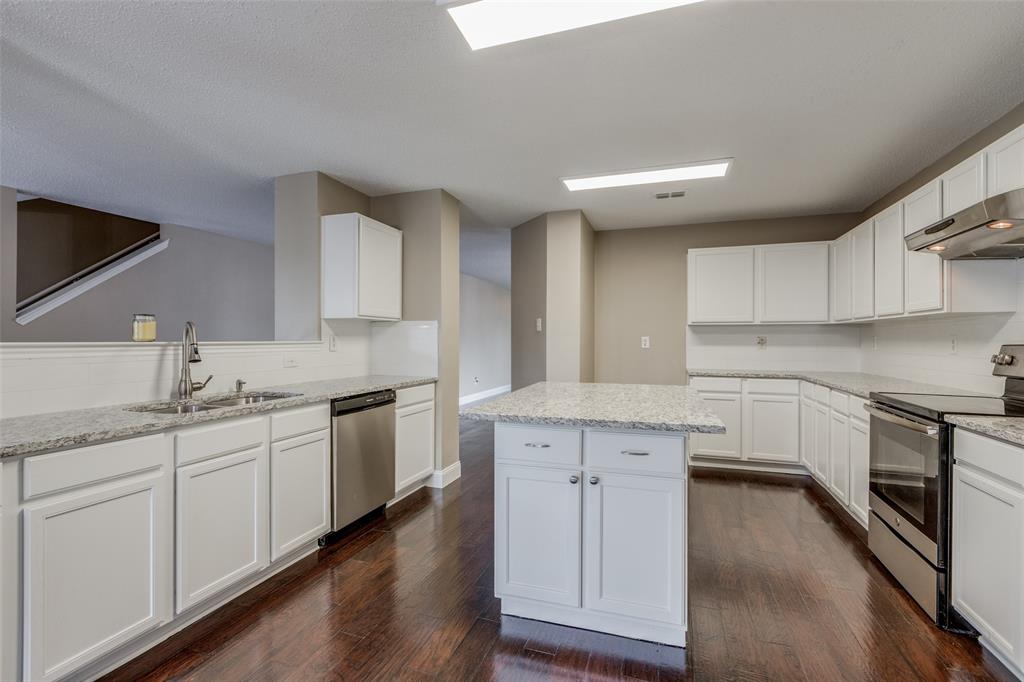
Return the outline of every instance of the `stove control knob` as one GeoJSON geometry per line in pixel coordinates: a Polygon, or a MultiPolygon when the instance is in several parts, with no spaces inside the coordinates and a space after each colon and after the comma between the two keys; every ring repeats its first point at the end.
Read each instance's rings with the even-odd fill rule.
{"type": "Polygon", "coordinates": [[[1012,355],[1005,353],[1000,353],[992,356],[991,362],[997,365],[1002,365],[1004,366],[1013,364],[1015,357],[1012,355]]]}

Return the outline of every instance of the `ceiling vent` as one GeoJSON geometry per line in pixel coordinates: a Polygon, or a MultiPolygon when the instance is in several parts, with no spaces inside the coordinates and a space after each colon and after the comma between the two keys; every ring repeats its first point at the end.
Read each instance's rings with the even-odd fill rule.
{"type": "Polygon", "coordinates": [[[665,192],[657,193],[654,195],[656,199],[660,199],[677,198],[683,197],[687,194],[685,190],[679,190],[681,191],[665,192]]]}

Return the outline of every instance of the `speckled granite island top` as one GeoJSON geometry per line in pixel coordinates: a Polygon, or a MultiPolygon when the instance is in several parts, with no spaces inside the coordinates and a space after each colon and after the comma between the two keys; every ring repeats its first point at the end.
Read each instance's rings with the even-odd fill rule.
{"type": "Polygon", "coordinates": [[[1015,417],[982,416],[968,415],[947,415],[947,421],[960,428],[1017,445],[1024,446],[1024,418],[1015,417]]]}
{"type": "Polygon", "coordinates": [[[982,395],[975,392],[949,387],[916,382],[887,376],[853,372],[761,370],[692,369],[688,369],[689,377],[721,377],[783,379],[794,379],[806,381],[857,396],[867,400],[871,392],[971,395],[982,395]]]}
{"type": "MultiPolygon", "coordinates": [[[[406,388],[436,382],[436,377],[370,375],[290,384],[244,391],[242,395],[260,392],[286,392],[298,395],[256,404],[220,408],[186,415],[170,415],[133,411],[127,409],[155,403],[134,403],[0,419],[0,459],[28,455],[80,445],[154,433],[184,426],[305,405],[382,390],[406,388]]],[[[193,402],[207,402],[236,394],[198,395],[193,402]]]]}
{"type": "Polygon", "coordinates": [[[699,396],[696,390],[686,386],[584,383],[541,382],[516,391],[484,404],[463,411],[462,416],[469,419],[528,424],[686,432],[725,433],[725,425],[699,396]]]}

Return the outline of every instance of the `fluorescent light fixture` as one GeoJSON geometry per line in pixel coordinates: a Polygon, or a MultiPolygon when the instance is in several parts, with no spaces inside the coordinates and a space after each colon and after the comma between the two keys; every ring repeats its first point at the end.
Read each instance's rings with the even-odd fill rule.
{"type": "Polygon", "coordinates": [[[448,12],[473,50],[504,44],[677,7],[702,1],[698,0],[627,0],[623,1],[601,0],[478,0],[448,8],[448,12]]]}
{"type": "Polygon", "coordinates": [[[562,179],[568,190],[574,191],[670,182],[721,177],[726,174],[733,159],[722,159],[680,166],[668,167],[562,179]]]}

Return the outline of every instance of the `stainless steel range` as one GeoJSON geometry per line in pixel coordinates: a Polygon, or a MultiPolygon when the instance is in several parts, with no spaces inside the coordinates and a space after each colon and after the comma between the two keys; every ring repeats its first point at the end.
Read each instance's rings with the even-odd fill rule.
{"type": "Polygon", "coordinates": [[[1024,345],[1005,345],[992,358],[994,375],[1006,377],[1004,394],[999,397],[887,393],[870,393],[871,403],[865,408],[871,414],[869,547],[873,553],[938,625],[951,630],[971,630],[950,607],[950,519],[951,477],[954,458],[952,433],[954,427],[946,421],[946,415],[959,414],[1006,416],[1024,416],[1024,345]]]}

